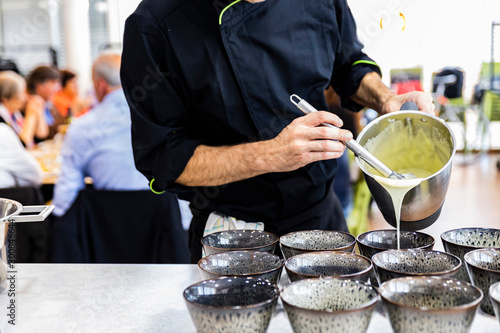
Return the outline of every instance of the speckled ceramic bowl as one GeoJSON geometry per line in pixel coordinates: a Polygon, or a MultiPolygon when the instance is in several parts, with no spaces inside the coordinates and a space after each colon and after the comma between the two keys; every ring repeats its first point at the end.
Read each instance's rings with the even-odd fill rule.
{"type": "Polygon", "coordinates": [[[482,291],[466,282],[460,280],[437,277],[406,277],[389,280],[380,286],[379,291],[384,309],[395,333],[415,333],[419,332],[448,333],[468,333],[483,296],[482,291]]]}
{"type": "Polygon", "coordinates": [[[262,278],[272,283],[277,284],[283,268],[284,260],[279,258],[279,256],[265,252],[255,251],[229,251],[210,255],[201,259],[198,263],[201,273],[203,279],[210,279],[219,278],[225,276],[232,276],[247,277],[262,278]]]}
{"type": "Polygon", "coordinates": [[[308,231],[301,231],[289,233],[280,237],[280,245],[284,258],[287,259],[295,255],[305,253],[317,251],[334,251],[353,252],[356,241],[355,237],[347,233],[339,231],[319,230],[310,230],[308,231]]]}
{"type": "Polygon", "coordinates": [[[232,277],[201,281],[185,289],[183,295],[188,309],[195,326],[198,332],[236,332],[240,333],[247,332],[265,332],[268,326],[279,296],[279,290],[274,284],[262,279],[232,277]]]}
{"type": "MultiPolygon", "coordinates": [[[[447,231],[441,234],[441,238],[445,251],[459,257],[463,263],[465,254],[473,250],[481,248],[500,248],[500,229],[480,228],[464,228],[462,229],[456,229],[447,231]]],[[[457,278],[464,281],[470,282],[465,263],[458,272],[457,278]]]]}
{"type": "MultiPolygon", "coordinates": [[[[358,235],[357,240],[358,247],[361,254],[370,259],[377,253],[392,249],[397,249],[397,230],[393,229],[387,229],[385,230],[375,230],[366,232],[358,235]]],[[[435,241],[433,237],[425,233],[413,231],[400,231],[400,249],[423,249],[432,250],[435,243],[435,241]]],[[[370,277],[371,284],[378,287],[378,283],[374,270],[372,270],[370,277]]]]}
{"type": "Polygon", "coordinates": [[[378,299],[378,294],[375,288],[367,284],[357,281],[326,278],[319,279],[308,279],[295,282],[283,288],[281,298],[294,332],[306,332],[310,333],[329,332],[352,332],[361,333],[366,332],[378,299]]]}
{"type": "Polygon", "coordinates": [[[363,256],[357,254],[346,252],[321,251],[301,254],[292,257],[287,260],[285,264],[285,268],[289,277],[291,282],[299,280],[326,276],[344,279],[358,280],[366,282],[373,268],[371,260],[363,256]]]}
{"type": "Polygon", "coordinates": [[[230,230],[228,231],[216,232],[203,237],[201,241],[206,255],[230,251],[250,250],[273,253],[279,240],[279,237],[272,233],[264,231],[248,230],[230,230]]]}
{"type": "Polygon", "coordinates": [[[500,282],[498,282],[490,286],[489,290],[489,294],[490,300],[491,301],[494,312],[498,320],[500,321],[500,282]]]}
{"type": "Polygon", "coordinates": [[[448,253],[430,250],[417,250],[407,249],[405,250],[389,250],[375,254],[372,258],[379,285],[391,279],[408,276],[437,276],[449,278],[454,278],[458,272],[462,264],[460,258],[448,253]]]}
{"type": "MultiPolygon", "coordinates": [[[[358,235],[357,240],[358,246],[361,254],[369,258],[371,258],[374,254],[392,249],[397,249],[397,230],[393,229],[386,230],[375,230],[366,232],[358,235]]],[[[435,243],[435,241],[433,237],[425,233],[412,231],[400,231],[400,249],[423,249],[432,250],[435,243]]]]}
{"type": "Polygon", "coordinates": [[[497,282],[500,282],[500,250],[487,248],[485,249],[479,249],[468,252],[464,257],[469,276],[473,285],[481,289],[484,294],[484,298],[481,304],[481,309],[485,312],[491,315],[495,315],[493,309],[489,296],[489,289],[491,285],[497,282]]]}

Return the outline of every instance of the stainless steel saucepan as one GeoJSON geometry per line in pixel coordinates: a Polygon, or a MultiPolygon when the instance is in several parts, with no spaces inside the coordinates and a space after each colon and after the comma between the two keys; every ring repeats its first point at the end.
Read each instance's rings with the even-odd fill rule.
{"type": "MultiPolygon", "coordinates": [[[[406,194],[403,200],[401,214],[401,230],[420,230],[428,227],[436,221],[440,214],[445,198],[451,174],[452,162],[456,149],[455,138],[450,128],[442,119],[419,111],[401,111],[384,115],[369,123],[358,136],[356,140],[360,145],[364,146],[368,140],[375,137],[380,133],[392,122],[398,120],[404,121],[407,126],[412,126],[415,133],[419,129],[423,129],[434,140],[443,140],[447,143],[449,159],[445,165],[437,172],[425,178],[421,183],[406,194]],[[436,132],[440,135],[431,135],[436,132]]],[[[393,203],[389,194],[375,179],[364,162],[356,157],[357,163],[361,168],[370,191],[385,220],[391,225],[396,226],[393,203]]],[[[391,144],[390,140],[383,144],[391,144]]]]}

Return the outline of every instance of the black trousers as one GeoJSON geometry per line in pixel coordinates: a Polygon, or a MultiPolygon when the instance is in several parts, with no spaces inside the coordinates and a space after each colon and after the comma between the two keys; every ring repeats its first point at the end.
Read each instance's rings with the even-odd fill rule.
{"type": "MultiPolygon", "coordinates": [[[[333,191],[333,185],[328,188],[330,188],[323,200],[308,209],[293,216],[278,220],[280,221],[265,222],[265,230],[280,236],[290,232],[304,230],[336,230],[348,232],[347,224],[345,219],[340,201],[333,191]]],[[[192,210],[193,216],[189,230],[189,246],[191,254],[191,263],[195,264],[201,259],[202,253],[202,247],[201,240],[203,236],[204,228],[211,211],[192,210]]],[[[279,253],[279,246],[276,251],[279,253]]]]}

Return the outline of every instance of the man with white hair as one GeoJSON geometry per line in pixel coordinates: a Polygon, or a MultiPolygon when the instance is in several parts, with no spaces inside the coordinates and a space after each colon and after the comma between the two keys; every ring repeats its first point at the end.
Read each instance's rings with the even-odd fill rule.
{"type": "Polygon", "coordinates": [[[145,190],[149,188],[147,179],[136,170],[132,153],[131,136],[131,123],[129,109],[121,86],[119,73],[121,60],[120,54],[106,54],[101,56],[93,63],[92,76],[96,97],[99,102],[94,108],[74,122],[68,129],[64,141],[62,152],[62,169],[55,188],[53,202],[55,206],[54,215],[61,216],[69,209],[76,198],[79,191],[85,187],[85,177],[91,177],[93,181],[93,187],[98,190],[145,190]]]}

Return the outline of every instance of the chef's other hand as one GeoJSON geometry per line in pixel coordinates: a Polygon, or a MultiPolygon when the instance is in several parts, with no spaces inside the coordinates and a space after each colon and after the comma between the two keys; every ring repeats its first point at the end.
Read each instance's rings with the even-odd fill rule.
{"type": "Polygon", "coordinates": [[[270,141],[269,153],[271,154],[274,172],[283,172],[292,171],[316,161],[338,158],[343,154],[345,147],[340,141],[350,141],[353,137],[352,132],[342,129],[322,126],[323,123],[328,123],[338,127],[342,127],[343,123],[339,117],[331,113],[323,111],[319,111],[297,118],[291,123],[275,138],[270,141]]]}
{"type": "Polygon", "coordinates": [[[422,93],[424,92],[415,91],[404,94],[391,97],[385,102],[383,106],[382,113],[387,113],[397,111],[399,111],[402,105],[406,102],[413,102],[417,104],[419,110],[423,112],[435,115],[435,105],[433,104],[433,100],[430,94],[422,93]]]}

